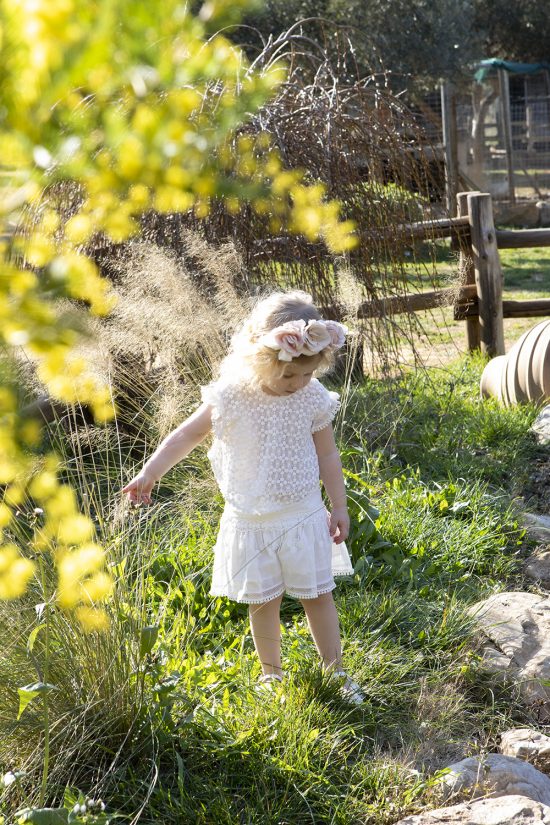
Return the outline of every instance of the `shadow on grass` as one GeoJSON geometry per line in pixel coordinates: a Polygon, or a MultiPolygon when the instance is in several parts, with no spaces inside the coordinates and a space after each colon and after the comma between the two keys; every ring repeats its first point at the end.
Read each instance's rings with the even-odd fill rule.
{"type": "Polygon", "coordinates": [[[382,381],[367,379],[360,385],[355,385],[344,413],[340,443],[344,455],[349,454],[352,464],[358,470],[364,459],[375,460],[387,478],[399,475],[405,467],[416,468],[424,481],[444,482],[451,477],[471,481],[484,481],[513,493],[528,471],[530,458],[536,454],[537,446],[529,428],[537,412],[532,404],[505,408],[492,399],[482,400],[479,396],[479,380],[485,361],[480,357],[466,357],[444,369],[433,369],[382,381]]]}

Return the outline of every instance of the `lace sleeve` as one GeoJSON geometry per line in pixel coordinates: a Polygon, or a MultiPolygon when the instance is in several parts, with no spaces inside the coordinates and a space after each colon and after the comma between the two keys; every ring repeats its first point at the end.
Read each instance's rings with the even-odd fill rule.
{"type": "Polygon", "coordinates": [[[201,387],[201,397],[202,401],[210,406],[212,411],[212,431],[215,437],[221,437],[224,425],[231,402],[230,392],[228,387],[217,381],[201,387]]]}
{"type": "Polygon", "coordinates": [[[326,390],[326,388],[320,385],[321,390],[317,409],[314,415],[311,432],[314,433],[320,431],[331,423],[340,407],[340,399],[338,393],[326,390]]]}

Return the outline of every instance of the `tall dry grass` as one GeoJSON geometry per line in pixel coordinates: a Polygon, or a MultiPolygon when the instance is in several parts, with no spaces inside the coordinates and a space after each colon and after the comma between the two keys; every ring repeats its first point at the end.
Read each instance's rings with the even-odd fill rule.
{"type": "MultiPolygon", "coordinates": [[[[232,243],[219,248],[207,244],[197,233],[185,232],[186,262],[168,250],[138,242],[127,245],[123,254],[111,261],[111,279],[118,303],[109,318],[91,320],[77,307],[60,303],[59,313],[81,312],[83,335],[81,350],[101,377],[110,383],[117,409],[114,421],[100,428],[92,422],[84,408],[53,409],[44,447],[54,448],[63,462],[63,476],[77,491],[81,506],[95,521],[98,537],[105,546],[116,586],[108,608],[111,626],[105,634],[84,634],[74,618],[50,607],[48,679],[55,687],[49,695],[51,728],[49,785],[50,803],[60,802],[65,785],[84,787],[89,794],[103,793],[113,778],[137,770],[155,788],[164,710],[155,686],[186,660],[197,663],[197,653],[211,637],[208,624],[217,625],[215,601],[208,597],[208,559],[221,502],[203,450],[197,450],[163,479],[153,509],[135,512],[123,499],[119,490],[161,438],[186,416],[199,401],[199,388],[213,377],[231,336],[257,296],[241,295],[235,287],[242,265],[232,243]],[[158,627],[160,649],[153,655],[140,653],[144,628],[158,627]]],[[[17,787],[8,788],[0,801],[9,810],[35,796],[41,771],[44,724],[40,699],[33,700],[17,723],[18,688],[43,679],[45,650],[42,611],[34,606],[50,602],[56,586],[55,569],[44,560],[44,575],[18,605],[0,603],[0,628],[10,642],[0,663],[0,767],[25,772],[17,787]]],[[[38,519],[31,500],[23,501],[11,537],[23,548],[38,519]]],[[[29,395],[41,392],[30,361],[21,364],[29,395]]],[[[220,656],[232,639],[223,634],[226,618],[220,619],[215,649],[220,656]]],[[[178,687],[177,702],[185,708],[186,691],[178,687]]]]}

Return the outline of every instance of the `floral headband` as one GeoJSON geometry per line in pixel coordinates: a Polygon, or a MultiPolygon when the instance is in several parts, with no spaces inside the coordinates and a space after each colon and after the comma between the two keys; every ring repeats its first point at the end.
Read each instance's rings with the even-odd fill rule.
{"type": "Polygon", "coordinates": [[[347,327],[338,322],[330,320],[311,320],[307,323],[303,319],[287,322],[282,325],[271,330],[260,338],[259,344],[278,351],[278,360],[289,361],[301,355],[313,356],[325,349],[333,350],[341,348],[344,344],[346,335],[348,331],[347,327]]]}

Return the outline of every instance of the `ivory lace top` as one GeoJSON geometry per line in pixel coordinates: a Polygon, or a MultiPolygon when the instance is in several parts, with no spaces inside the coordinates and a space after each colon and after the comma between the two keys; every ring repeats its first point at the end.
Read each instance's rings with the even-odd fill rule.
{"type": "Polygon", "coordinates": [[[280,396],[270,395],[249,385],[214,382],[201,389],[203,401],[212,407],[213,442],[208,454],[216,480],[226,501],[239,511],[250,514],[273,513],[305,498],[311,493],[319,490],[319,466],[312,434],[326,427],[332,420],[339,406],[338,394],[327,390],[317,379],[312,379],[305,387],[289,395],[280,396]]]}

